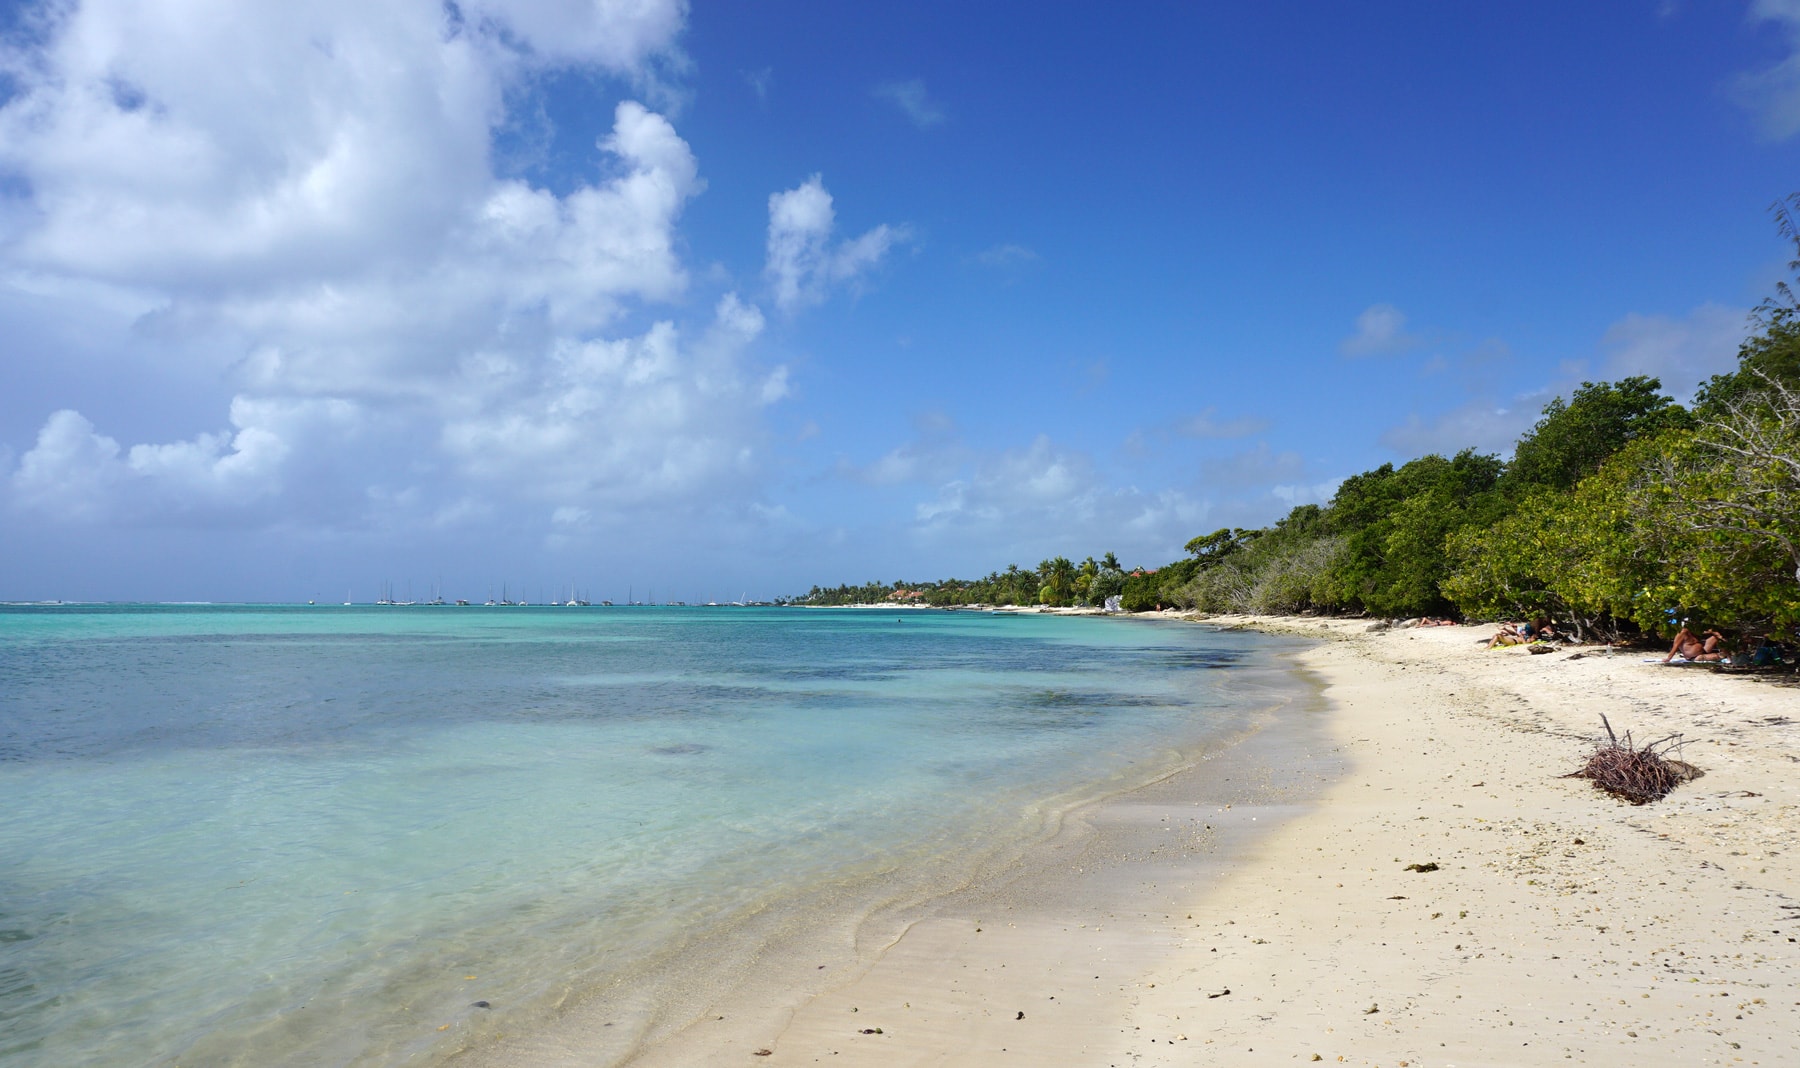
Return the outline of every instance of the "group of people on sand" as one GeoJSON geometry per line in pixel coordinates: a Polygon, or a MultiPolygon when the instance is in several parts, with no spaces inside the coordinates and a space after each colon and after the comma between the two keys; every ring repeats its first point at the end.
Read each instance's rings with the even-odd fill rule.
{"type": "Polygon", "coordinates": [[[1557,641],[1561,638],[1553,620],[1541,616],[1521,624],[1505,623],[1488,643],[1486,648],[1491,649],[1499,647],[1557,641]]]}
{"type": "MultiPolygon", "coordinates": [[[[1679,620],[1679,629],[1667,654],[1659,663],[1733,663],[1724,633],[1712,627],[1698,633],[1689,627],[1686,620],[1679,620]]],[[[1553,620],[1543,615],[1524,623],[1504,623],[1487,643],[1486,649],[1566,641],[1553,620]]],[[[1751,653],[1746,653],[1738,660],[1758,667],[1794,662],[1794,653],[1765,636],[1751,653]]],[[[1456,625],[1451,621],[1436,622],[1427,617],[1416,625],[1456,625]]]]}
{"type": "Polygon", "coordinates": [[[1726,637],[1718,629],[1708,629],[1700,634],[1694,633],[1683,619],[1668,654],[1659,662],[1666,664],[1684,662],[1739,664],[1755,667],[1768,667],[1796,664],[1796,655],[1790,646],[1764,635],[1759,639],[1747,638],[1735,654],[1728,646],[1726,637]]]}

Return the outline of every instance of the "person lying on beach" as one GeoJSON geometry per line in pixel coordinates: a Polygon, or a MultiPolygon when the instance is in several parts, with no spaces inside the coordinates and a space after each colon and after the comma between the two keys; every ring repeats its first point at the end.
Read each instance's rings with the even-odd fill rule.
{"type": "Polygon", "coordinates": [[[1441,618],[1426,616],[1420,620],[1418,626],[1425,627],[1455,626],[1458,625],[1455,620],[1447,618],[1441,618]]]}
{"type": "MultiPolygon", "coordinates": [[[[1520,626],[1506,622],[1487,644],[1486,648],[1491,649],[1498,647],[1526,644],[1530,639],[1526,633],[1522,633],[1520,626]]],[[[1530,625],[1524,624],[1525,629],[1529,631],[1530,625]]]]}
{"type": "Polygon", "coordinates": [[[1663,663],[1669,663],[1678,655],[1689,661],[1696,662],[1714,662],[1722,660],[1724,655],[1719,648],[1719,644],[1723,639],[1723,635],[1715,629],[1709,629],[1704,640],[1694,634],[1684,625],[1675,637],[1669,654],[1663,658],[1663,663]]]}

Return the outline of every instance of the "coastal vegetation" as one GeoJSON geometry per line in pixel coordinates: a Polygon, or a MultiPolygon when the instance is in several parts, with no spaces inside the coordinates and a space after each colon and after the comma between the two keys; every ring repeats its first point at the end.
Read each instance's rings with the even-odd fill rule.
{"type": "MultiPolygon", "coordinates": [[[[1567,622],[1576,634],[1611,638],[1664,631],[1691,617],[1737,632],[1792,637],[1800,632],[1800,297],[1784,282],[1756,310],[1736,368],[1703,384],[1688,405],[1668,396],[1654,376],[1586,383],[1549,403],[1506,460],[1467,449],[1448,457],[1434,454],[1350,476],[1325,505],[1300,505],[1266,529],[1223,528],[1190,540],[1184,558],[1158,567],[1123,567],[1111,552],[1076,563],[1063,556],[974,579],[815,588],[795,603],[821,605],[902,601],[934,605],[1102,605],[1114,595],[1129,612],[1169,606],[1208,612],[1367,614],[1387,617],[1457,614],[1472,618],[1550,616],[1567,622]]],[[[1800,193],[1773,207],[1780,233],[1796,250],[1790,269],[1800,276],[1800,193]]]]}

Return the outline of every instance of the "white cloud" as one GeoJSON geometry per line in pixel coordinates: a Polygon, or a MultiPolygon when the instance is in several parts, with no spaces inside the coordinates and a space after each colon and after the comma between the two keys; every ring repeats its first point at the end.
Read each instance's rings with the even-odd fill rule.
{"type": "Polygon", "coordinates": [[[1377,304],[1368,308],[1357,317],[1355,334],[1341,342],[1340,350],[1344,355],[1353,357],[1395,354],[1409,350],[1418,344],[1418,338],[1405,331],[1406,316],[1391,304],[1377,304]]]}
{"type": "Polygon", "coordinates": [[[1604,377],[1610,380],[1637,374],[1660,378],[1666,391],[1684,403],[1701,383],[1715,375],[1736,368],[1738,347],[1748,334],[1748,311],[1710,303],[1694,308],[1685,318],[1632,313],[1611,325],[1601,340],[1604,377]]]}
{"type": "Polygon", "coordinates": [[[816,174],[794,189],[770,195],[766,273],[772,283],[776,305],[787,313],[824,300],[831,286],[853,282],[879,263],[891,247],[906,238],[904,230],[881,224],[857,238],[833,244],[832,233],[836,223],[832,197],[823,185],[821,176],[816,174]]]}
{"type": "Polygon", "coordinates": [[[110,500],[112,486],[124,476],[117,440],[97,434],[92,424],[74,410],[53,412],[37,437],[35,446],[22,456],[11,481],[20,502],[70,520],[95,518],[110,500]]]}
{"type": "Polygon", "coordinates": [[[1772,140],[1781,140],[1800,132],[1800,0],[1755,0],[1750,9],[1751,21],[1777,23],[1788,41],[1788,56],[1770,67],[1740,75],[1734,85],[1739,101],[1758,116],[1765,135],[1772,140]]]}
{"type": "Polygon", "coordinates": [[[616,71],[638,73],[647,61],[668,53],[684,21],[688,6],[685,0],[471,0],[464,0],[463,11],[470,22],[478,14],[506,26],[536,57],[556,63],[594,63],[616,71]]]}
{"type": "Polygon", "coordinates": [[[630,71],[670,44],[682,10],[677,3],[488,5],[469,8],[461,25],[447,25],[444,6],[424,0],[370,6],[340,1],[301,5],[247,4],[202,15],[175,4],[100,0],[62,9],[45,47],[5,62],[20,91],[0,111],[0,165],[28,182],[39,221],[20,236],[9,257],[48,270],[137,284],[243,286],[300,273],[328,277],[429,244],[487,196],[490,129],[502,118],[505,93],[543,59],[630,71]]]}
{"type": "Polygon", "coordinates": [[[895,105],[913,124],[921,129],[930,129],[943,123],[946,117],[941,107],[931,98],[922,79],[912,79],[878,84],[873,91],[874,95],[895,105]]]}
{"type": "MultiPolygon", "coordinates": [[[[533,102],[539,73],[558,68],[609,75],[655,98],[673,92],[660,80],[686,63],[675,44],[687,11],[685,0],[398,1],[384,5],[243,3],[200,14],[173,2],[96,1],[54,8],[40,41],[0,55],[0,69],[18,90],[0,106],[0,170],[20,179],[0,195],[0,306],[31,306],[34,316],[76,315],[92,295],[134,325],[116,360],[162,360],[232,396],[228,426],[125,447],[71,409],[49,416],[34,447],[5,467],[13,501],[30,512],[73,520],[284,522],[299,525],[480,522],[522,500],[559,530],[606,522],[622,502],[655,501],[670,510],[754,499],[765,434],[761,413],[793,391],[787,367],[758,367],[750,352],[765,325],[758,308],[728,294],[696,325],[677,316],[621,334],[627,316],[686,299],[691,283],[676,229],[686,204],[706,188],[693,153],[667,117],[636,101],[610,102],[612,129],[596,143],[589,177],[560,192],[494,172],[495,134],[533,102]]],[[[827,194],[823,237],[798,249],[796,291],[809,296],[866,272],[896,236],[887,228],[832,246],[827,194]]]]}
{"type": "Polygon", "coordinates": [[[712,326],[689,344],[672,322],[659,322],[639,337],[559,343],[541,374],[508,391],[503,376],[493,389],[459,391],[458,399],[487,398],[472,410],[450,413],[443,423],[442,446],[464,478],[567,508],[621,507],[649,502],[688,502],[710,493],[735,494],[734,486],[758,472],[761,409],[785,395],[785,370],[755,376],[744,367],[739,356],[763,329],[762,316],[730,294],[719,302],[712,326]]]}
{"type": "Polygon", "coordinates": [[[165,444],[136,444],[126,450],[73,409],[53,412],[39,433],[35,446],[22,456],[10,480],[18,503],[62,521],[156,521],[195,515],[240,513],[280,491],[294,441],[327,434],[344,435],[358,419],[358,412],[345,402],[325,400],[275,401],[239,397],[231,403],[232,430],[165,444]]]}

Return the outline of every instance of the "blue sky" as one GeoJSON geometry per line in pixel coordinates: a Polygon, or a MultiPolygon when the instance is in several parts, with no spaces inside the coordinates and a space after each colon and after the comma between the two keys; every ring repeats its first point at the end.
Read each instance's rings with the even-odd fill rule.
{"type": "Polygon", "coordinates": [[[5,6],[0,28],[0,598],[371,599],[381,581],[479,598],[503,582],[538,597],[574,582],[596,599],[766,597],[820,583],[971,575],[1064,552],[1156,565],[1218,525],[1262,525],[1372,465],[1470,446],[1503,454],[1549,398],[1584,380],[1656,373],[1678,397],[1732,362],[1748,312],[1787,270],[1767,205],[1800,187],[1800,3],[1377,4],[884,5],[586,0],[201,5],[114,1],[5,6]]]}

